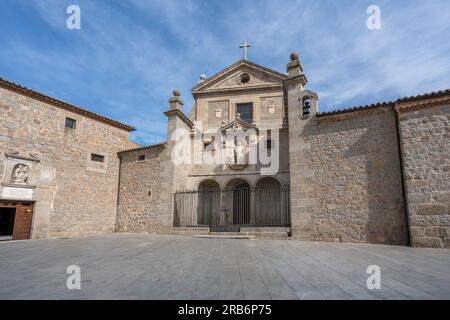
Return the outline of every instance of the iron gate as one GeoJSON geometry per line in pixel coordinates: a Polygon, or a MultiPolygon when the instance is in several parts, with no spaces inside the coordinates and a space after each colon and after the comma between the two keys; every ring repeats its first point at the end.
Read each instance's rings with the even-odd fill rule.
{"type": "Polygon", "coordinates": [[[289,185],[266,187],[258,187],[252,188],[247,185],[241,185],[232,189],[226,190],[198,191],[185,191],[175,193],[174,206],[174,227],[244,227],[290,227],[289,185]]]}

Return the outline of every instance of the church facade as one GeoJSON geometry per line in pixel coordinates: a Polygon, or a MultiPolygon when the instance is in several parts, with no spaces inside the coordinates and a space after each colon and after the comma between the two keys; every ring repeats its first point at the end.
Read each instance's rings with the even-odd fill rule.
{"type": "Polygon", "coordinates": [[[0,207],[13,208],[20,213],[25,202],[34,213],[28,222],[32,238],[111,232],[150,232],[183,234],[238,233],[281,239],[292,238],[303,240],[380,243],[429,247],[450,247],[450,89],[366,106],[329,112],[319,112],[319,95],[306,87],[308,82],[297,53],[292,53],[284,74],[243,59],[210,77],[202,76],[192,90],[195,103],[189,113],[185,113],[181,93],[175,89],[167,107],[167,141],[144,147],[129,142],[128,134],[133,128],[78,108],[39,96],[4,81],[1,89],[2,125],[0,170],[2,185],[0,207]],[[49,112],[56,112],[55,123],[45,120],[49,112]],[[84,132],[73,131],[71,120],[84,132]],[[83,135],[92,129],[97,134],[83,135]]]}

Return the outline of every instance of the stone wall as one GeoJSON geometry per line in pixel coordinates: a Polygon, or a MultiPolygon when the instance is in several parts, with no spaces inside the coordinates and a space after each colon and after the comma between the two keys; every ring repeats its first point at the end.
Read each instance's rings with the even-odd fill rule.
{"type": "Polygon", "coordinates": [[[380,108],[363,114],[356,113],[329,119],[319,119],[318,126],[313,126],[304,132],[305,141],[311,144],[309,155],[310,165],[314,170],[317,203],[312,214],[313,239],[394,244],[407,244],[407,226],[404,210],[397,134],[394,111],[389,108],[384,109],[380,108]]]}
{"type": "Polygon", "coordinates": [[[450,104],[403,112],[400,108],[400,124],[407,197],[411,231],[411,242],[413,246],[428,247],[443,247],[450,248],[450,104]]]}
{"type": "Polygon", "coordinates": [[[35,187],[32,198],[35,202],[34,211],[32,237],[37,238],[80,235],[107,232],[113,232],[115,224],[119,162],[117,151],[135,146],[129,139],[129,131],[64,109],[5,88],[0,88],[0,170],[0,178],[2,195],[10,174],[7,162],[16,157],[36,158],[33,174],[35,187]],[[65,127],[66,117],[76,120],[76,129],[70,129],[65,127]],[[102,155],[105,159],[103,163],[91,162],[91,153],[102,155]],[[12,158],[6,154],[13,154],[12,158]]]}
{"type": "Polygon", "coordinates": [[[166,150],[165,145],[152,147],[134,151],[126,152],[120,154],[121,159],[119,201],[117,230],[125,232],[156,232],[158,227],[160,212],[159,207],[161,200],[163,177],[161,173],[165,164],[164,157],[166,150]],[[139,160],[139,156],[145,156],[145,160],[139,160]]]}
{"type": "Polygon", "coordinates": [[[299,217],[293,216],[293,233],[295,237],[315,240],[361,242],[396,244],[407,244],[407,228],[403,202],[400,164],[394,111],[389,108],[379,108],[362,112],[353,112],[342,115],[322,117],[311,117],[304,119],[298,116],[289,123],[297,121],[299,130],[290,130],[291,170],[291,186],[294,190],[292,197],[293,205],[298,207],[299,217]]]}

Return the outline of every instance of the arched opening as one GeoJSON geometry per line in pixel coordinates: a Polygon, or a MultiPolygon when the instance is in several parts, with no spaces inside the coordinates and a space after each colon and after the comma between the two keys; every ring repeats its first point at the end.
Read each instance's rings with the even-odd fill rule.
{"type": "Polygon", "coordinates": [[[225,195],[226,212],[226,216],[227,222],[233,225],[237,225],[241,226],[250,224],[251,200],[251,188],[248,182],[243,179],[234,179],[227,184],[227,189],[225,195]]]}
{"type": "Polygon", "coordinates": [[[263,228],[290,227],[290,194],[289,185],[282,185],[275,177],[263,177],[253,186],[246,180],[242,178],[233,178],[222,188],[217,181],[210,179],[201,181],[195,191],[180,191],[175,193],[174,226],[179,227],[209,227],[211,232],[238,232],[243,228],[263,228]]]}
{"type": "Polygon", "coordinates": [[[280,182],[276,179],[272,177],[266,177],[259,180],[256,185],[257,188],[266,187],[279,187],[281,186],[280,182]]]}
{"type": "Polygon", "coordinates": [[[309,116],[311,112],[311,98],[308,96],[304,96],[302,100],[302,116],[305,117],[309,116]]]}
{"type": "Polygon", "coordinates": [[[198,197],[197,224],[201,226],[216,225],[219,223],[220,215],[220,200],[221,195],[220,190],[220,185],[216,181],[212,180],[205,180],[200,183],[198,189],[198,197]]]}
{"type": "Polygon", "coordinates": [[[283,199],[285,193],[279,181],[271,177],[267,177],[258,181],[255,190],[255,221],[256,225],[275,226],[283,226],[288,224],[288,218],[286,208],[282,207],[287,203],[283,199]]]}
{"type": "Polygon", "coordinates": [[[210,179],[209,179],[201,182],[198,187],[198,191],[220,191],[220,187],[219,183],[214,180],[210,179]]]}

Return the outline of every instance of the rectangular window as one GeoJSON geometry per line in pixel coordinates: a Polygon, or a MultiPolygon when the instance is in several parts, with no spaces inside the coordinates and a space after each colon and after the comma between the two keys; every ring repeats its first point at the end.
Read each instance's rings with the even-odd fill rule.
{"type": "Polygon", "coordinates": [[[237,105],[236,111],[240,116],[240,118],[250,124],[254,123],[253,122],[253,103],[240,103],[238,104],[237,105]]]}
{"type": "Polygon", "coordinates": [[[138,161],[142,161],[145,160],[145,155],[139,155],[138,160],[138,161]]]}
{"type": "Polygon", "coordinates": [[[98,162],[104,162],[105,158],[103,155],[93,154],[92,152],[91,157],[91,161],[98,162]]]}
{"type": "Polygon", "coordinates": [[[65,127],[67,128],[74,129],[76,128],[76,120],[66,117],[65,123],[65,127]]]}

